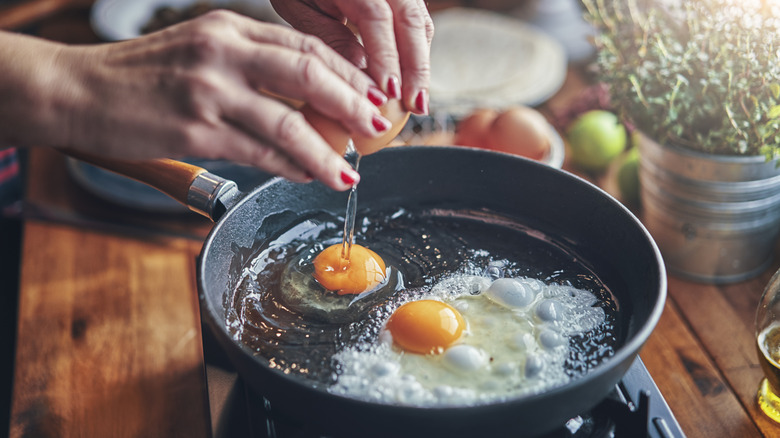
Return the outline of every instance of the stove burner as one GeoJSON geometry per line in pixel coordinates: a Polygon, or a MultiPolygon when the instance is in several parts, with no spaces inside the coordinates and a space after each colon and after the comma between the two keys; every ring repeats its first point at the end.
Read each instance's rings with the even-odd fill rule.
{"type": "MultiPolygon", "coordinates": [[[[686,437],[641,360],[637,358],[623,378],[605,400],[589,411],[569,420],[560,428],[540,438],[681,438],[686,437]]],[[[240,379],[214,343],[204,338],[204,351],[207,365],[206,370],[209,392],[213,438],[245,437],[250,438],[335,438],[320,433],[295,420],[280,417],[272,408],[271,403],[258,395],[240,379]]]]}

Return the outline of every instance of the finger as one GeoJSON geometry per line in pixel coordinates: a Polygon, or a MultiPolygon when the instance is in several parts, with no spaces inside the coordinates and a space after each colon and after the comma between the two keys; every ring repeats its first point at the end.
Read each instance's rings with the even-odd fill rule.
{"type": "Polygon", "coordinates": [[[309,3],[299,1],[279,0],[272,0],[275,10],[294,28],[317,37],[359,69],[367,68],[365,50],[355,34],[344,24],[344,17],[336,10],[322,10],[309,3]]]}
{"type": "Polygon", "coordinates": [[[242,58],[244,63],[240,68],[247,72],[254,87],[308,102],[317,110],[340,121],[351,131],[365,136],[374,137],[387,130],[391,125],[389,121],[381,116],[375,102],[369,101],[369,90],[362,94],[324,63],[320,57],[276,46],[254,44],[242,58]]]}
{"type": "Polygon", "coordinates": [[[364,96],[368,93],[369,88],[378,86],[373,79],[362,71],[360,66],[364,61],[364,51],[354,34],[339,21],[319,13],[310,12],[311,16],[307,21],[307,25],[314,29],[313,36],[296,31],[283,26],[262,24],[248,20],[241,20],[239,24],[240,30],[245,37],[255,42],[281,46],[317,57],[329,68],[364,96]],[[333,47],[340,47],[341,53],[333,48],[333,47]]]}
{"type": "MultiPolygon", "coordinates": [[[[223,108],[224,117],[260,141],[273,144],[275,150],[283,154],[312,177],[319,180],[334,190],[346,190],[359,180],[359,176],[345,160],[333,150],[307,122],[299,112],[275,100],[255,94],[241,93],[241,95],[227,100],[223,108]]],[[[250,164],[261,166],[266,159],[273,156],[269,152],[261,151],[239,144],[238,151],[250,164]]]]}
{"type": "Polygon", "coordinates": [[[229,120],[225,120],[218,126],[210,127],[200,124],[191,127],[189,134],[196,139],[188,154],[208,159],[225,159],[236,162],[251,165],[294,182],[306,183],[311,182],[313,178],[308,171],[295,163],[285,154],[269,142],[251,135],[242,127],[229,120]]]}
{"type": "Polygon", "coordinates": [[[366,0],[362,1],[344,0],[337,0],[336,3],[346,18],[356,26],[360,34],[367,56],[367,69],[371,77],[375,79],[386,95],[392,98],[401,98],[401,73],[399,57],[394,27],[394,12],[385,0],[366,0]]]}
{"type": "Polygon", "coordinates": [[[340,120],[350,131],[367,136],[375,136],[386,130],[391,124],[379,114],[376,107],[384,104],[388,99],[372,79],[314,36],[307,35],[275,25],[271,31],[257,34],[255,27],[249,26],[242,30],[254,44],[247,45],[246,53],[240,59],[246,60],[246,65],[242,66],[243,71],[254,72],[250,77],[254,86],[285,96],[308,102],[319,111],[340,120]],[[284,52],[285,47],[291,52],[284,52]]]}
{"type": "Polygon", "coordinates": [[[389,0],[395,16],[395,32],[400,61],[403,87],[403,101],[407,109],[418,114],[427,114],[429,97],[428,90],[430,79],[430,46],[433,36],[433,22],[422,0],[389,0]]]}

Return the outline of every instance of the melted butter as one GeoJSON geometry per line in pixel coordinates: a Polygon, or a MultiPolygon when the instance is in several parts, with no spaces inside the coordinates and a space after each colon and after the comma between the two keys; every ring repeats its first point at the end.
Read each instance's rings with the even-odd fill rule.
{"type": "Polygon", "coordinates": [[[605,311],[608,323],[598,331],[572,339],[565,369],[570,375],[579,375],[596,365],[620,343],[620,313],[610,291],[576,254],[534,230],[518,228],[516,224],[506,224],[479,213],[447,210],[410,211],[399,209],[390,211],[357,211],[353,221],[355,241],[369,247],[382,256],[390,270],[387,284],[372,293],[353,296],[323,295],[329,306],[339,299],[339,312],[322,308],[319,316],[309,313],[291,298],[290,290],[311,291],[312,260],[327,245],[343,243],[345,219],[324,213],[300,219],[277,239],[264,242],[247,263],[239,285],[226,296],[227,328],[235,338],[267,361],[270,366],[304,379],[313,386],[331,386],[341,371],[333,356],[347,347],[378,342],[383,323],[400,303],[423,296],[444,278],[455,273],[486,276],[493,278],[522,276],[539,279],[546,283],[569,284],[589,291],[597,297],[605,311]]]}

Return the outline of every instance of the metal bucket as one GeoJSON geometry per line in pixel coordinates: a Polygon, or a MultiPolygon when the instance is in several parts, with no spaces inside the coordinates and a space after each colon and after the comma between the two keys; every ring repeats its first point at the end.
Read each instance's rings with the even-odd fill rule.
{"type": "Polygon", "coordinates": [[[711,283],[726,283],[744,280],[762,272],[771,262],[776,240],[780,231],[780,172],[775,161],[767,162],[763,156],[727,156],[706,154],[667,145],[662,146],[643,136],[639,144],[640,160],[639,172],[644,223],[658,244],[670,272],[689,279],[711,283]]]}

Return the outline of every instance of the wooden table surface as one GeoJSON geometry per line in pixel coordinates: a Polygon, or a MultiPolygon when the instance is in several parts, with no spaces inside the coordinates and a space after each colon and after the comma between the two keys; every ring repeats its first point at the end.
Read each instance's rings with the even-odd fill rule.
{"type": "MultiPolygon", "coordinates": [[[[34,149],[30,155],[25,211],[17,342],[10,436],[17,437],[207,437],[211,435],[193,262],[211,225],[206,220],[191,216],[162,217],[113,206],[90,195],[73,182],[59,153],[34,149]]],[[[759,276],[749,281],[723,286],[697,284],[669,276],[669,298],[659,324],[640,355],[688,437],[780,437],[780,427],[762,415],[755,402],[755,393],[762,376],[755,352],[753,321],[757,302],[771,274],[778,268],[777,262],[759,276]]],[[[40,22],[33,32],[50,38],[79,43],[96,41],[86,23],[86,10],[74,10],[40,22]]]]}

